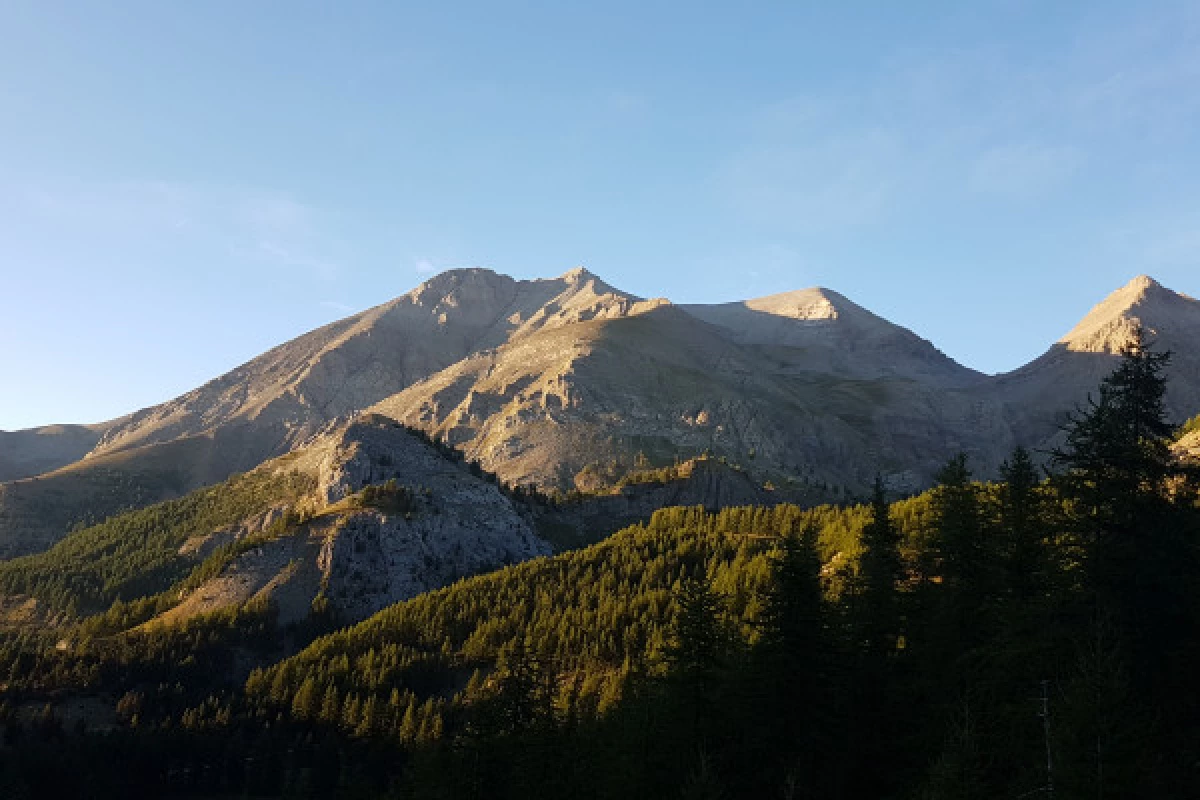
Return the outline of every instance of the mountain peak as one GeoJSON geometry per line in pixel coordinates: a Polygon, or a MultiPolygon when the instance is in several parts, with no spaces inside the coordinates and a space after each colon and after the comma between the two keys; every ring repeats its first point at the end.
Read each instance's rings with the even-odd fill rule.
{"type": "Polygon", "coordinates": [[[1144,328],[1151,333],[1162,328],[1191,327],[1200,314],[1200,305],[1190,298],[1168,289],[1148,275],[1138,275],[1125,285],[1113,292],[1097,305],[1069,332],[1058,341],[1069,350],[1080,352],[1117,353],[1131,341],[1138,328],[1144,328]]]}
{"type": "Polygon", "coordinates": [[[464,284],[482,282],[511,281],[512,279],[486,268],[478,267],[460,267],[442,271],[428,278],[408,294],[416,295],[429,290],[447,290],[464,284]]]}
{"type": "Polygon", "coordinates": [[[743,301],[743,306],[754,311],[805,321],[834,320],[865,311],[839,293],[823,287],[811,287],[743,301]]]}
{"type": "Polygon", "coordinates": [[[1133,278],[1123,289],[1129,291],[1144,292],[1153,289],[1159,289],[1164,288],[1157,281],[1150,276],[1145,274],[1141,274],[1133,278]]]}
{"type": "Polygon", "coordinates": [[[558,279],[568,283],[578,283],[597,278],[598,277],[582,266],[578,266],[563,273],[558,279]]]}

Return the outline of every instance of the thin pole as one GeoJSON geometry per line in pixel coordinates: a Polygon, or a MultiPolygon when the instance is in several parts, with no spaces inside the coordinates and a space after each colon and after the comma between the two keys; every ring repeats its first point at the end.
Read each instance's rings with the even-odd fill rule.
{"type": "Polygon", "coordinates": [[[1054,794],[1053,762],[1052,758],[1049,704],[1048,680],[1042,680],[1042,704],[1041,715],[1043,720],[1044,740],[1045,744],[1047,777],[1046,792],[1049,798],[1053,798],[1054,794]]]}

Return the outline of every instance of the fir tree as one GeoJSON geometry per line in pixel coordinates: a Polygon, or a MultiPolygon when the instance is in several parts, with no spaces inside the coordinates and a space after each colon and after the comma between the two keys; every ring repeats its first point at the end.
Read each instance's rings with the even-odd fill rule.
{"type": "Polygon", "coordinates": [[[1085,573],[1097,614],[1110,616],[1127,648],[1138,680],[1150,680],[1145,668],[1151,663],[1163,663],[1167,651],[1195,632],[1198,529],[1195,471],[1175,460],[1170,448],[1174,427],[1167,421],[1164,402],[1169,354],[1154,352],[1140,329],[1132,342],[1122,350],[1119,366],[1101,384],[1099,398],[1068,424],[1065,446],[1053,453],[1054,464],[1064,470],[1058,481],[1063,495],[1072,502],[1074,527],[1083,549],[1085,573]]]}
{"type": "Polygon", "coordinates": [[[1092,622],[1091,640],[1111,641],[1112,659],[1128,670],[1128,687],[1133,696],[1159,710],[1155,737],[1170,769],[1192,776],[1200,751],[1193,734],[1200,725],[1200,704],[1191,688],[1195,670],[1200,666],[1200,612],[1196,588],[1200,583],[1200,516],[1196,502],[1197,477],[1195,469],[1176,460],[1170,448],[1175,429],[1166,418],[1165,399],[1170,353],[1155,352],[1141,330],[1122,351],[1120,363],[1100,387],[1099,397],[1069,421],[1065,445],[1053,454],[1055,465],[1064,470],[1056,482],[1069,505],[1072,530],[1080,547],[1092,622]]]}
{"type": "Polygon", "coordinates": [[[728,637],[720,619],[720,602],[707,578],[687,578],[681,584],[678,595],[678,611],[673,627],[672,640],[667,653],[670,674],[678,690],[678,696],[683,704],[684,716],[691,719],[690,732],[695,741],[701,742],[715,715],[717,690],[728,651],[728,637]]]}
{"type": "Polygon", "coordinates": [[[855,626],[859,646],[870,661],[879,666],[894,653],[900,633],[900,614],[898,596],[898,585],[904,572],[899,549],[900,535],[892,519],[882,479],[876,476],[870,509],[870,518],[861,535],[861,548],[857,577],[852,583],[852,602],[855,608],[855,626]]]}
{"type": "Polygon", "coordinates": [[[766,594],[761,624],[762,634],[757,652],[761,673],[758,699],[767,718],[760,723],[769,741],[760,747],[786,764],[810,786],[813,782],[824,741],[828,740],[835,717],[827,702],[831,676],[827,668],[831,643],[826,626],[826,614],[820,577],[821,563],[816,550],[817,529],[807,524],[800,533],[782,536],[778,553],[772,564],[772,579],[766,594]]]}
{"type": "Polygon", "coordinates": [[[999,534],[1002,538],[1001,551],[1005,572],[1004,580],[1009,589],[1014,604],[1021,606],[1031,601],[1044,587],[1047,577],[1045,504],[1036,467],[1029,452],[1019,446],[1001,467],[999,534]]]}

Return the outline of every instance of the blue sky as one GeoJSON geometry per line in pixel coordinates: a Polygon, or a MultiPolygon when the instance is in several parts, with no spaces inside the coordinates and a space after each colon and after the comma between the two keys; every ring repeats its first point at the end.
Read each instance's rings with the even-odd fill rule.
{"type": "Polygon", "coordinates": [[[110,4],[8,1],[0,4],[0,376],[0,428],[101,420],[172,397],[301,332],[403,293],[437,270],[481,265],[519,277],[553,276],[580,264],[630,292],[688,302],[724,301],[822,284],[917,332],[963,363],[990,372],[1009,370],[1040,353],[1108,292],[1142,272],[1193,296],[1200,294],[1200,11],[1195,2],[683,3],[122,2],[110,4]]]}

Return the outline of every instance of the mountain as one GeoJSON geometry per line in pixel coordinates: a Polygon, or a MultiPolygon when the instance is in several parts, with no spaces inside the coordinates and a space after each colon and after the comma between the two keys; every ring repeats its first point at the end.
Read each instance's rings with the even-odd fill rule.
{"type": "Polygon", "coordinates": [[[553,279],[520,281],[480,268],[441,273],[403,296],[294,339],[176,399],[97,426],[76,426],[73,438],[54,439],[49,432],[68,426],[0,434],[0,444],[17,443],[0,456],[0,469],[8,468],[11,482],[0,484],[0,558],[44,549],[75,524],[97,521],[120,511],[174,498],[302,446],[349,414],[362,409],[451,364],[512,339],[581,322],[623,316],[640,306],[640,299],[611,288],[582,268],[553,279]],[[63,441],[56,451],[46,442],[63,441]]]}
{"type": "Polygon", "coordinates": [[[373,410],[446,439],[507,481],[544,487],[595,489],[597,473],[614,480],[644,459],[656,466],[669,465],[674,459],[708,452],[749,468],[763,480],[816,482],[864,490],[877,470],[892,474],[898,483],[915,483],[933,474],[945,454],[964,449],[984,455],[1009,435],[998,427],[1000,417],[954,389],[897,376],[861,378],[796,366],[812,351],[828,353],[819,348],[741,343],[726,327],[707,323],[695,312],[662,302],[636,309],[629,316],[541,331],[464,360],[375,405],[373,410]]]}
{"type": "Polygon", "coordinates": [[[1066,414],[1081,406],[1117,364],[1121,349],[1130,342],[1139,326],[1148,334],[1156,350],[1172,352],[1166,403],[1169,417],[1181,423],[1200,410],[1200,301],[1167,288],[1145,275],[1139,276],[1104,299],[1043,355],[1015,371],[990,379],[980,393],[1003,404],[1006,417],[1023,444],[1040,448],[1050,447],[1058,438],[1057,434],[1066,414]]]}
{"type": "MultiPolygon", "coordinates": [[[[1039,359],[1011,373],[990,378],[956,363],[927,341],[825,288],[813,288],[732,303],[679,306],[622,292],[581,268],[552,279],[519,281],[484,269],[463,269],[437,275],[401,297],[294,339],[179,398],[98,426],[48,428],[0,435],[0,466],[12,480],[0,484],[0,558],[43,550],[74,526],[182,495],[318,441],[366,409],[444,440],[508,483],[610,499],[632,473],[675,468],[675,464],[706,455],[742,470],[715,482],[695,480],[675,495],[703,505],[718,505],[727,494],[748,502],[760,492],[787,500],[837,499],[866,492],[877,473],[900,492],[927,486],[940,465],[955,452],[967,452],[977,475],[990,476],[1015,445],[1050,447],[1063,419],[1111,369],[1135,325],[1141,325],[1175,354],[1169,404],[1180,421],[1200,409],[1200,304],[1142,276],[1112,295],[1039,359]]],[[[629,513],[649,502],[641,496],[624,504],[629,513]]]]}
{"type": "Polygon", "coordinates": [[[471,269],[445,272],[399,298],[303,335],[172,401],[136,413],[106,429],[90,457],[198,435],[214,436],[230,469],[247,469],[306,440],[330,421],[366,407],[447,366],[520,335],[589,319],[623,315],[638,299],[612,289],[579,269],[552,280],[517,281],[487,270],[471,269]]]}
{"type": "MultiPolygon", "coordinates": [[[[1178,710],[1196,671],[1185,657],[1198,618],[1175,600],[1195,594],[1184,533],[1198,526],[1181,473],[1140,491],[1152,524],[1136,532],[1156,547],[1130,547],[1087,575],[1111,583],[1115,626],[1099,643],[1089,617],[1095,580],[1081,582],[1079,560],[1046,545],[1012,559],[1022,540],[1051,544],[1077,533],[1076,490],[1054,484],[1035,496],[984,490],[975,497],[982,559],[997,566],[976,586],[967,559],[942,558],[929,528],[939,495],[929,491],[882,509],[850,503],[812,507],[824,493],[843,501],[881,471],[894,485],[921,485],[946,456],[965,448],[982,476],[1018,441],[1047,441],[1061,406],[1101,377],[1139,326],[1178,352],[1170,402],[1177,416],[1195,411],[1195,301],[1140,279],[1104,302],[1045,356],[1017,373],[987,379],[953,364],[929,345],[823,289],[699,310],[625,296],[585,273],[569,273],[558,287],[530,281],[491,328],[479,321],[462,357],[359,409],[376,386],[337,415],[306,399],[354,381],[305,374],[273,383],[248,365],[238,374],[309,428],[288,451],[214,484],[236,435],[281,422],[236,392],[207,429],[198,392],[162,407],[81,460],[0,486],[0,522],[16,535],[0,543],[33,553],[0,562],[0,721],[7,726],[0,773],[23,796],[194,794],[478,795],[484,785],[506,796],[668,796],[684,786],[705,795],[760,796],[792,792],[798,773],[833,796],[951,795],[964,781],[994,797],[1027,795],[1045,782],[1038,739],[1010,734],[1030,724],[1029,687],[1041,685],[1059,709],[1087,709],[1114,653],[1137,667],[1114,685],[1155,701],[1131,709],[1167,726],[1104,772],[1143,790],[1149,764],[1153,796],[1195,796],[1195,752],[1164,761],[1174,743],[1195,740],[1191,716],[1178,710]],[[895,614],[867,615],[843,584],[874,546],[862,536],[876,511],[896,527],[899,560],[927,571],[926,589],[902,627],[934,633],[878,655],[901,665],[884,688],[894,707],[880,716],[877,650],[863,630],[900,631],[895,614]],[[985,765],[963,757],[959,698],[930,699],[929,687],[954,682],[964,662],[978,662],[982,726],[966,750],[1000,754],[985,765]],[[863,719],[897,731],[880,748],[861,748],[863,719]],[[830,662],[828,645],[859,641],[871,645],[830,662]],[[588,536],[633,519],[642,522],[586,547],[588,536]],[[504,484],[503,480],[561,490],[555,498],[504,484]],[[995,613],[969,615],[966,637],[955,615],[973,605],[995,613]],[[64,535],[51,531],[81,513],[89,519],[64,535]],[[1012,510],[1027,512],[1023,531],[1009,525],[1012,510]],[[32,524],[49,525],[45,541],[28,536],[32,524]]],[[[1098,733],[1054,739],[1064,787],[1089,790],[1098,733]]],[[[503,278],[464,274],[424,310],[433,313],[465,285],[504,285],[503,278]]],[[[408,380],[387,353],[360,342],[361,363],[388,362],[396,381],[408,380]]],[[[1197,415],[1174,443],[1182,456],[1200,450],[1197,415]]],[[[449,338],[469,327],[469,315],[444,311],[449,338]]],[[[324,365],[345,343],[336,336],[309,361],[324,365]]]]}

